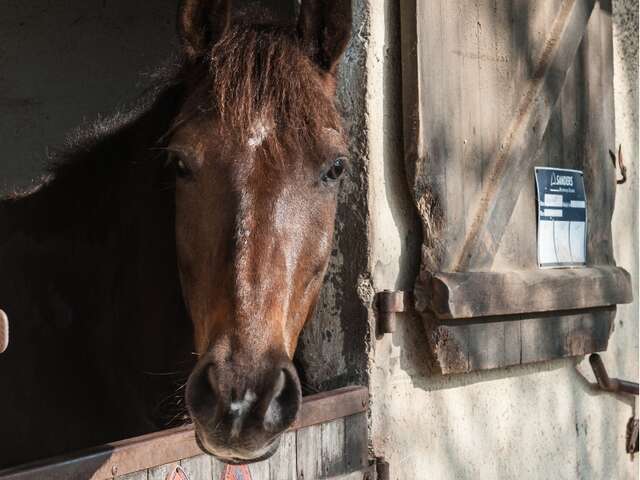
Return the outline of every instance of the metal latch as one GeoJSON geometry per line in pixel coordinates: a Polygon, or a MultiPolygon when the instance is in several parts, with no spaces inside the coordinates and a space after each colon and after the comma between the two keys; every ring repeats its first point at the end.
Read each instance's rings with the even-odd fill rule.
{"type": "Polygon", "coordinates": [[[396,314],[409,311],[413,303],[413,296],[411,291],[397,291],[385,290],[376,294],[376,303],[378,316],[377,329],[379,334],[394,333],[396,329],[396,314]]]}
{"type": "MultiPolygon", "coordinates": [[[[626,394],[638,396],[639,392],[639,384],[634,382],[627,381],[609,377],[601,358],[598,354],[592,354],[589,358],[590,363],[600,389],[609,392],[626,394]]],[[[637,418],[631,417],[627,424],[625,451],[629,454],[633,454],[638,452],[639,440],[639,422],[637,418]]]]}

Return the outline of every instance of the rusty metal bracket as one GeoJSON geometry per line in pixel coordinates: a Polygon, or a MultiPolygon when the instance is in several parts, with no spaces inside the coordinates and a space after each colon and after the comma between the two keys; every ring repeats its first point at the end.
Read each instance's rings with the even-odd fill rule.
{"type": "Polygon", "coordinates": [[[618,185],[626,183],[627,179],[627,168],[624,162],[623,154],[622,149],[622,145],[619,145],[617,158],[613,151],[609,150],[609,153],[615,169],[619,167],[621,175],[621,178],[615,180],[618,185]]]}
{"type": "Polygon", "coordinates": [[[411,307],[413,300],[413,296],[412,292],[406,291],[397,291],[385,290],[376,294],[377,318],[377,329],[379,334],[395,333],[396,327],[396,314],[408,311],[411,307]]]}
{"type": "Polygon", "coordinates": [[[600,389],[608,392],[617,393],[623,393],[637,396],[639,393],[639,383],[622,380],[615,378],[610,378],[602,361],[602,360],[598,354],[592,354],[589,358],[590,363],[600,389]]]}
{"type": "MultiPolygon", "coordinates": [[[[598,385],[601,390],[613,393],[619,393],[633,395],[639,395],[639,384],[634,382],[627,381],[609,377],[601,357],[597,354],[593,354],[588,358],[598,385]]],[[[632,416],[627,425],[625,444],[625,449],[628,454],[633,454],[638,452],[638,419],[632,416]]]]}
{"type": "Polygon", "coordinates": [[[390,480],[391,476],[390,475],[390,464],[386,461],[384,457],[377,457],[375,460],[376,480],[390,480]]]}

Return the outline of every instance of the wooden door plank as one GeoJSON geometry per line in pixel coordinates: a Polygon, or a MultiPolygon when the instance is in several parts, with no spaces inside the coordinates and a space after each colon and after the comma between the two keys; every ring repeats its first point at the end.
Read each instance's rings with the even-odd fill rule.
{"type": "Polygon", "coordinates": [[[279,448],[269,460],[269,472],[271,480],[294,480],[297,478],[296,461],[296,432],[287,432],[281,439],[279,448]]]}
{"type": "Polygon", "coordinates": [[[249,465],[249,469],[253,480],[269,480],[273,477],[270,476],[270,466],[268,460],[249,465]]]}
{"type": "Polygon", "coordinates": [[[522,363],[538,362],[550,359],[576,356],[606,350],[612,321],[615,314],[615,307],[594,312],[572,315],[566,315],[561,318],[533,318],[522,321],[522,363]]]}
{"type": "Polygon", "coordinates": [[[303,428],[297,431],[297,475],[300,480],[307,480],[317,478],[321,478],[323,474],[322,465],[322,456],[321,452],[322,442],[322,429],[320,425],[303,428]]]}
{"type": "Polygon", "coordinates": [[[504,147],[495,157],[481,195],[475,202],[475,213],[461,250],[456,256],[452,271],[464,271],[471,267],[489,269],[523,185],[530,178],[528,174],[532,168],[532,163],[538,150],[553,110],[562,90],[567,71],[574,59],[585,32],[596,0],[575,0],[565,2],[554,23],[550,37],[526,89],[526,93],[502,143],[504,147]]]}
{"type": "Polygon", "coordinates": [[[222,480],[222,477],[225,470],[226,464],[217,460],[213,457],[211,457],[211,476],[213,480],[222,480]]]}
{"type": "Polygon", "coordinates": [[[187,475],[189,479],[196,480],[194,479],[211,480],[212,478],[212,465],[210,456],[206,455],[201,455],[181,460],[180,464],[187,475]]]}
{"type": "Polygon", "coordinates": [[[144,471],[131,473],[129,474],[114,477],[114,480],[147,480],[147,474],[146,470],[144,471]]]}
{"type": "Polygon", "coordinates": [[[179,463],[172,463],[154,467],[147,470],[147,480],[167,480],[169,474],[175,470],[179,463]]]}
{"type": "Polygon", "coordinates": [[[353,415],[344,419],[345,438],[343,458],[344,457],[345,472],[350,472],[363,469],[368,466],[368,418],[364,412],[359,414],[353,415]]]}
{"type": "Polygon", "coordinates": [[[345,423],[343,418],[335,421],[327,423],[321,425],[321,449],[323,472],[323,476],[328,477],[336,475],[343,474],[345,470],[344,446],[345,442],[345,423]]]}

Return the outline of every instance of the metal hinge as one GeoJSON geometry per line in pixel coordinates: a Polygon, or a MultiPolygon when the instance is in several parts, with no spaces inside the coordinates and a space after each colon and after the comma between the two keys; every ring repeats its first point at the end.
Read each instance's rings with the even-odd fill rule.
{"type": "Polygon", "coordinates": [[[375,464],[376,480],[390,480],[390,464],[386,461],[384,457],[376,457],[375,464]]]}
{"type": "Polygon", "coordinates": [[[406,312],[412,308],[413,300],[413,294],[409,291],[397,291],[385,290],[376,294],[377,320],[377,328],[378,334],[394,333],[396,328],[396,314],[406,312]]]}

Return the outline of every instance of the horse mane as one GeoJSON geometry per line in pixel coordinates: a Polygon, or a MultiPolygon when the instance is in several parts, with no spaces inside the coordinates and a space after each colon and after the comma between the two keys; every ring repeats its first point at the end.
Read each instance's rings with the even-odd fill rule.
{"type": "Polygon", "coordinates": [[[195,99],[191,107],[176,119],[175,127],[195,115],[214,115],[221,130],[220,134],[244,143],[252,136],[257,121],[267,122],[274,128],[275,134],[269,136],[262,149],[263,157],[272,159],[282,157],[282,150],[298,151],[306,146],[314,146],[322,137],[322,129],[342,130],[342,119],[337,110],[333,97],[335,86],[331,77],[322,72],[300,47],[295,28],[288,26],[269,24],[263,25],[236,23],[212,49],[209,57],[205,59],[204,70],[200,75],[206,75],[206,80],[198,82],[200,89],[194,93],[195,99]]]}

